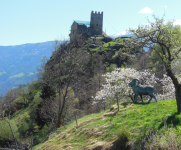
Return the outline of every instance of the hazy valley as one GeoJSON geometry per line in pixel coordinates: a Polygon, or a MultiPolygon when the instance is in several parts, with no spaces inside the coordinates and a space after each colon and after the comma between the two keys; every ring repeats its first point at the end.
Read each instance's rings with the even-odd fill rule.
{"type": "Polygon", "coordinates": [[[31,79],[37,80],[37,76],[34,74],[37,70],[37,67],[40,66],[42,56],[45,55],[48,59],[51,55],[51,50],[53,42],[54,41],[49,41],[47,42],[30,44],[26,44],[13,46],[0,46],[0,95],[4,95],[7,91],[14,87],[16,87],[21,84],[25,84],[31,81],[31,79]]]}

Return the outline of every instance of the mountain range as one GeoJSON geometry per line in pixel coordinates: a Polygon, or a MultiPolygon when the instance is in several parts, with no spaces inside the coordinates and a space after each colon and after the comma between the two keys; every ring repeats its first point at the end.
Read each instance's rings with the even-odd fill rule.
{"type": "Polygon", "coordinates": [[[109,36],[114,39],[120,37],[128,37],[132,35],[134,35],[130,32],[125,30],[125,31],[111,35],[109,36]]]}
{"type": "Polygon", "coordinates": [[[43,55],[44,55],[48,58],[50,57],[52,53],[51,51],[54,41],[49,41],[47,42],[31,44],[27,44],[12,46],[0,46],[0,95],[4,95],[6,92],[12,88],[16,87],[21,84],[25,84],[29,82],[33,79],[35,80],[38,78],[35,74],[36,70],[37,72],[37,67],[41,65],[41,61],[40,61],[43,55]]]}

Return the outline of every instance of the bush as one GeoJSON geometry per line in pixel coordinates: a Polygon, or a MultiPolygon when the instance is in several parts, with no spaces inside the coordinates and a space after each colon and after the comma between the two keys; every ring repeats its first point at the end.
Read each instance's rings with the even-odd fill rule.
{"type": "MultiPolygon", "coordinates": [[[[19,131],[20,133],[25,135],[28,131],[29,129],[29,122],[28,124],[29,120],[27,123],[25,119],[23,119],[19,127],[19,131]]],[[[29,116],[29,115],[28,114],[28,116],[29,116]]]]}
{"type": "MultiPolygon", "coordinates": [[[[0,120],[0,140],[4,141],[5,140],[13,140],[13,136],[10,128],[8,124],[5,120],[0,120]]],[[[13,120],[10,121],[11,125],[11,126],[16,138],[18,138],[19,137],[18,128],[16,125],[16,122],[13,120]]]]}
{"type": "Polygon", "coordinates": [[[34,144],[38,144],[48,139],[47,134],[48,136],[48,129],[47,125],[43,125],[45,126],[39,131],[40,132],[34,133],[34,137],[33,138],[34,144]]]}
{"type": "Polygon", "coordinates": [[[150,134],[150,135],[147,142],[146,141],[145,148],[147,149],[151,149],[158,150],[163,149],[180,150],[181,148],[181,143],[180,145],[181,140],[180,135],[180,128],[179,126],[176,128],[167,128],[167,127],[163,129],[162,128],[162,133],[158,134],[157,131],[155,134],[154,132],[150,134]]]}
{"type": "Polygon", "coordinates": [[[110,66],[106,68],[107,73],[108,72],[111,72],[115,70],[116,67],[117,69],[117,65],[115,64],[111,64],[110,66]]]}
{"type": "Polygon", "coordinates": [[[122,141],[128,141],[130,134],[129,130],[125,127],[122,127],[121,130],[118,130],[117,135],[119,140],[122,141]]]}

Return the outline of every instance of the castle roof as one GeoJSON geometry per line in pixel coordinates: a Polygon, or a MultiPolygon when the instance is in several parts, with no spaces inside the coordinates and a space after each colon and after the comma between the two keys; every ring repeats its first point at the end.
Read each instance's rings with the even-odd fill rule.
{"type": "Polygon", "coordinates": [[[90,27],[90,21],[83,21],[73,20],[79,25],[84,25],[88,27],[90,27]]]}

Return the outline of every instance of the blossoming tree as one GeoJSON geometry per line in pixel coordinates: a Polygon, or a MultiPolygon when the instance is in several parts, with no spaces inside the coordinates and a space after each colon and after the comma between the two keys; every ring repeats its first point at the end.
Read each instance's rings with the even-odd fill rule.
{"type": "Polygon", "coordinates": [[[134,77],[140,80],[142,85],[149,85],[156,86],[159,82],[162,86],[162,93],[156,93],[156,91],[155,91],[157,99],[158,100],[170,99],[175,98],[175,93],[174,95],[175,90],[174,86],[172,82],[171,78],[166,75],[165,74],[163,79],[156,78],[155,74],[151,74],[149,70],[146,70],[142,72],[136,71],[135,69],[127,68],[126,69],[122,68],[116,68],[115,70],[104,75],[106,82],[107,83],[103,85],[103,89],[97,92],[95,97],[94,98],[93,104],[97,103],[102,100],[105,102],[111,98],[115,99],[117,100],[118,108],[119,111],[119,100],[123,100],[123,97],[127,97],[131,98],[132,102],[134,99],[134,94],[132,90],[128,85],[134,77]]]}

